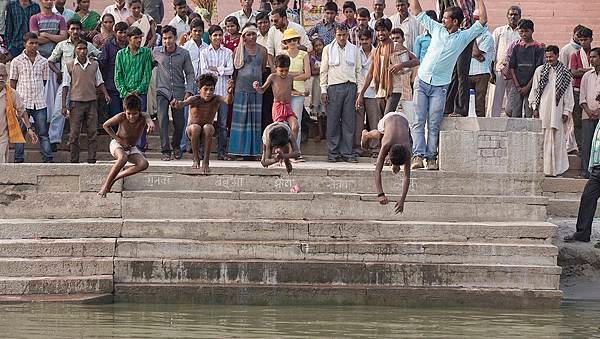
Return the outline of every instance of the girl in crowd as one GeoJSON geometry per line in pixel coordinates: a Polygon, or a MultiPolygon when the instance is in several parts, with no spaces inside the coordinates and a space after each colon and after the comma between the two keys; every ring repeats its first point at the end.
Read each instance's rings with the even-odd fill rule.
{"type": "Polygon", "coordinates": [[[83,37],[88,41],[92,41],[93,38],[97,33],[96,29],[100,21],[100,14],[90,9],[90,0],[77,0],[77,6],[75,10],[75,14],[72,19],[79,20],[82,24],[83,37]]]}
{"type": "Polygon", "coordinates": [[[130,27],[139,27],[143,34],[142,37],[142,46],[150,48],[154,47],[156,41],[155,37],[156,33],[156,24],[153,19],[153,18],[148,15],[142,13],[142,4],[141,0],[131,0],[129,4],[129,8],[131,15],[126,20],[130,27]]]}
{"type": "Polygon", "coordinates": [[[101,50],[106,43],[115,35],[113,30],[115,22],[114,16],[108,12],[102,16],[101,23],[101,27],[100,32],[93,37],[92,42],[97,49],[101,50]]]}
{"type": "Polygon", "coordinates": [[[223,46],[230,49],[233,53],[240,42],[241,33],[240,35],[240,27],[237,18],[233,16],[230,16],[225,19],[225,27],[226,33],[223,40],[223,46]]]}
{"type": "MultiPolygon", "coordinates": [[[[308,53],[299,49],[300,35],[292,27],[285,30],[282,40],[282,43],[288,48],[283,52],[290,57],[290,65],[289,69],[290,75],[294,77],[293,90],[291,102],[292,110],[297,116],[299,128],[296,141],[300,152],[301,132],[301,126],[305,96],[308,96],[309,94],[305,87],[305,81],[311,77],[311,71],[309,57],[308,53]]],[[[295,160],[300,161],[304,161],[304,159],[301,155],[295,160]]]]}
{"type": "Polygon", "coordinates": [[[321,140],[326,139],[326,117],[324,108],[321,103],[320,73],[320,66],[323,48],[324,48],[324,41],[320,38],[316,38],[312,40],[313,49],[310,55],[310,61],[312,80],[311,107],[311,115],[317,117],[319,132],[319,137],[321,140]]]}
{"type": "Polygon", "coordinates": [[[235,85],[232,120],[228,150],[229,156],[241,156],[253,161],[260,156],[262,143],[261,134],[262,94],[256,92],[253,87],[254,81],[261,82],[263,72],[266,68],[267,62],[267,52],[266,48],[256,43],[258,31],[255,25],[249,25],[242,31],[240,43],[234,54],[234,63],[235,71],[234,76],[236,80],[235,85]]]}

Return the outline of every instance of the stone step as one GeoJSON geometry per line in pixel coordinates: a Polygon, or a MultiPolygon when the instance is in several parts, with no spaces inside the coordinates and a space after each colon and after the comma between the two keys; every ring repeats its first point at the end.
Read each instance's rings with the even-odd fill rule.
{"type": "MultiPolygon", "coordinates": [[[[375,191],[374,165],[366,164],[357,164],[349,165],[310,162],[295,165],[291,176],[282,168],[275,167],[267,169],[262,168],[255,163],[246,164],[223,162],[212,163],[211,175],[199,175],[198,170],[191,169],[191,164],[183,167],[179,161],[177,165],[152,162],[149,168],[141,174],[129,177],[124,180],[124,189],[129,191],[166,190],[193,190],[263,192],[289,192],[293,185],[299,185],[302,192],[365,193],[375,191]]],[[[541,175],[507,175],[492,173],[462,173],[418,170],[412,172],[408,194],[485,195],[541,195],[542,191],[541,187],[542,179],[541,175]]],[[[403,175],[394,175],[390,167],[386,167],[382,174],[382,183],[386,193],[402,193],[403,175]]]]}
{"type": "Polygon", "coordinates": [[[483,221],[543,221],[546,217],[547,198],[531,196],[527,197],[482,196],[478,195],[409,195],[404,206],[404,214],[394,214],[394,203],[399,196],[389,195],[390,204],[383,206],[378,203],[375,194],[315,193],[278,193],[191,191],[125,191],[122,196],[123,218],[130,219],[150,218],[155,219],[208,218],[244,218],[277,219],[284,215],[288,219],[309,219],[398,220],[441,221],[453,222],[478,220],[483,221]],[[153,208],[147,208],[150,200],[153,204],[153,208]]]}
{"type": "Polygon", "coordinates": [[[114,257],[116,238],[85,238],[83,239],[4,239],[0,240],[0,258],[12,258],[51,257],[114,257]]]}
{"type": "Polygon", "coordinates": [[[94,275],[92,276],[62,276],[58,277],[54,276],[42,277],[0,277],[0,291],[2,291],[2,295],[18,295],[41,294],[60,294],[111,293],[113,290],[113,275],[94,275]]]}
{"type": "Polygon", "coordinates": [[[557,248],[549,244],[502,244],[416,241],[412,242],[393,242],[389,241],[371,242],[334,242],[270,241],[203,241],[176,239],[147,239],[119,238],[114,256],[130,258],[151,258],[225,260],[243,260],[250,259],[273,260],[311,260],[344,262],[349,261],[420,263],[497,264],[516,265],[556,265],[557,248]]]}
{"type": "Polygon", "coordinates": [[[113,257],[104,258],[76,257],[44,257],[42,258],[0,258],[0,276],[9,277],[34,277],[57,276],[81,276],[104,275],[113,275],[113,257]]]}
{"type": "MultiPolygon", "coordinates": [[[[38,149],[25,149],[24,163],[42,163],[42,156],[38,149]]],[[[70,152],[67,150],[59,150],[53,153],[53,160],[57,163],[70,163],[70,152]]],[[[108,152],[108,147],[104,148],[98,148],[96,159],[98,161],[114,161],[114,157],[108,152]]],[[[317,161],[327,162],[327,155],[308,153],[310,154],[303,155],[308,162],[317,161]]],[[[149,159],[159,160],[163,156],[159,149],[149,149],[145,154],[146,158],[149,159]]],[[[373,163],[376,159],[368,157],[358,157],[359,163],[373,163]]],[[[87,160],[87,150],[82,150],[80,153],[80,163],[85,163],[87,160]]],[[[182,158],[190,161],[192,160],[192,154],[185,153],[182,158]]],[[[14,152],[12,149],[9,153],[9,161],[14,161],[14,152]]],[[[217,154],[216,150],[211,153],[211,160],[217,160],[217,154]]],[[[242,161],[236,161],[236,163],[240,163],[242,161]]],[[[189,165],[191,168],[191,163],[189,165]]]]}
{"type": "Polygon", "coordinates": [[[5,192],[0,192],[0,215],[4,218],[26,218],[53,219],[104,218],[121,218],[122,214],[120,193],[109,193],[106,198],[101,198],[94,192],[39,192],[35,185],[28,186],[24,185],[10,188],[4,185],[5,192]]]}
{"type": "MultiPolygon", "coordinates": [[[[550,198],[548,204],[547,208],[547,212],[549,216],[558,217],[577,217],[579,209],[580,199],[561,197],[563,198],[550,198]]],[[[600,217],[600,205],[596,207],[595,217],[600,217]]]]}
{"type": "Polygon", "coordinates": [[[552,178],[546,177],[543,181],[543,190],[544,194],[549,196],[549,194],[554,193],[575,193],[580,196],[584,189],[587,182],[587,180],[585,179],[567,178],[561,177],[552,178]]]}
{"type": "Polygon", "coordinates": [[[504,308],[508,309],[523,308],[531,308],[542,309],[559,307],[562,299],[562,292],[558,290],[536,290],[489,288],[467,288],[431,287],[423,288],[413,287],[367,286],[353,285],[349,286],[326,284],[290,284],[286,285],[242,284],[163,284],[117,283],[115,287],[115,302],[155,303],[216,304],[221,305],[341,305],[362,305],[408,307],[437,307],[460,306],[504,308]]]}
{"type": "Polygon", "coordinates": [[[461,223],[439,222],[365,220],[366,221],[340,220],[277,220],[259,219],[255,220],[243,219],[239,220],[227,219],[179,219],[175,220],[155,219],[124,219],[121,236],[127,238],[160,238],[183,239],[209,241],[246,240],[258,241],[263,240],[332,241],[369,241],[388,240],[411,241],[447,241],[492,243],[496,242],[513,243],[550,243],[556,234],[557,226],[547,222],[497,222],[477,223],[465,222],[461,223]]]}
{"type": "Polygon", "coordinates": [[[285,284],[311,284],[354,285],[420,287],[462,287],[487,288],[558,289],[561,268],[557,266],[531,266],[436,264],[358,262],[286,261],[250,261],[164,260],[115,258],[115,283],[155,283],[254,284],[276,285],[285,284]]]}
{"type": "Polygon", "coordinates": [[[31,303],[53,303],[51,302],[74,304],[110,304],[114,302],[114,297],[112,293],[102,293],[100,294],[88,293],[86,294],[55,294],[51,295],[45,294],[11,295],[0,295],[0,304],[31,303]]]}
{"type": "Polygon", "coordinates": [[[78,238],[115,238],[120,236],[121,230],[123,223],[122,219],[83,218],[81,219],[4,219],[0,220],[0,239],[20,239],[43,238],[63,239],[78,238]]]}

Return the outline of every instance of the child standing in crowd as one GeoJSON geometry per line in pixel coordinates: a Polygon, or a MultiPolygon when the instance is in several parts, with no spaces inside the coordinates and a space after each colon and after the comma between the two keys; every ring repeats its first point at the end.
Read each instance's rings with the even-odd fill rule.
{"type": "Polygon", "coordinates": [[[534,24],[531,20],[525,19],[521,19],[517,25],[521,40],[513,47],[509,63],[512,78],[516,88],[512,95],[512,117],[521,117],[530,118],[533,116],[533,112],[528,101],[528,97],[531,90],[535,70],[544,63],[544,45],[534,40],[532,36],[534,31],[534,24]]]}
{"type": "Polygon", "coordinates": [[[110,96],[105,88],[101,73],[97,62],[88,59],[87,55],[88,51],[88,42],[81,40],[77,44],[75,49],[76,57],[73,61],[66,64],[66,70],[64,73],[62,99],[62,114],[70,120],[70,128],[69,143],[72,163],[78,163],[80,152],[79,141],[82,125],[85,123],[87,127],[88,149],[88,154],[87,163],[96,163],[96,152],[97,144],[96,140],[98,119],[96,89],[99,88],[107,102],[110,103],[110,96]],[[67,98],[70,98],[70,108],[67,107],[67,98]]]}
{"type": "MultiPolygon", "coordinates": [[[[299,148],[300,147],[301,139],[301,127],[305,96],[309,95],[308,91],[305,88],[305,81],[309,79],[311,74],[309,57],[307,52],[299,49],[300,35],[292,28],[288,28],[284,33],[282,40],[282,43],[288,48],[283,52],[290,57],[289,75],[293,77],[293,92],[291,98],[291,103],[292,109],[298,120],[298,129],[296,142],[299,148]]],[[[298,156],[297,160],[302,161],[304,160],[302,156],[298,156]]]]}
{"type": "Polygon", "coordinates": [[[320,79],[320,67],[323,49],[325,46],[321,38],[316,38],[312,40],[313,49],[309,57],[311,69],[312,87],[311,96],[311,115],[316,118],[318,123],[319,137],[322,140],[326,138],[326,118],[325,111],[320,99],[321,98],[320,79]]]}
{"type": "Polygon", "coordinates": [[[230,16],[225,19],[225,25],[226,33],[223,39],[223,46],[230,49],[233,53],[240,42],[241,35],[240,31],[241,31],[237,18],[233,16],[230,16]]]}
{"type": "Polygon", "coordinates": [[[125,112],[120,113],[106,121],[103,125],[104,130],[112,139],[109,147],[111,155],[117,160],[111,168],[104,184],[98,194],[99,196],[104,197],[109,192],[116,181],[147,169],[148,163],[141,150],[137,148],[136,143],[141,137],[145,129],[149,133],[154,131],[155,126],[148,114],[142,111],[142,101],[138,95],[133,93],[127,95],[124,100],[124,106],[125,112]],[[133,166],[121,171],[128,162],[132,163],[133,166]],[[114,126],[118,126],[117,132],[113,131],[114,126]]]}
{"type": "Polygon", "coordinates": [[[356,19],[356,6],[354,2],[352,1],[345,1],[343,4],[343,13],[346,19],[342,22],[349,29],[355,27],[359,24],[358,23],[356,19]]]}
{"type": "Polygon", "coordinates": [[[290,64],[290,60],[289,56],[283,54],[275,57],[274,64],[276,72],[270,75],[262,86],[258,82],[254,82],[253,87],[257,92],[262,93],[270,86],[273,86],[274,103],[272,109],[273,122],[287,122],[291,130],[292,141],[296,141],[299,134],[299,130],[298,121],[296,115],[292,109],[291,102],[294,78],[289,72],[290,64]]]}

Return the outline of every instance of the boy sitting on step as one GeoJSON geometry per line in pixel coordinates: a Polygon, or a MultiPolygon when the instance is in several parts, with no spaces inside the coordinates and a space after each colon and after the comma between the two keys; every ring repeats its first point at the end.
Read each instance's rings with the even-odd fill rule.
{"type": "Polygon", "coordinates": [[[148,168],[148,162],[145,158],[143,153],[137,148],[136,144],[143,134],[144,128],[149,133],[154,131],[155,127],[149,114],[141,112],[142,104],[141,98],[136,94],[132,93],[125,97],[124,102],[125,112],[120,113],[109,119],[103,124],[103,128],[112,139],[109,146],[110,152],[113,156],[117,160],[109,172],[105,183],[97,194],[104,198],[111,189],[114,183],[120,179],[142,171],[148,168]],[[133,166],[121,171],[127,162],[133,163],[133,166]],[[118,126],[117,132],[115,133],[112,126],[118,126]]]}
{"type": "Polygon", "coordinates": [[[402,213],[404,209],[404,203],[409,189],[412,152],[412,143],[408,119],[403,112],[389,112],[380,120],[376,130],[368,131],[363,129],[361,137],[361,146],[364,150],[368,149],[368,140],[377,138],[380,139],[381,147],[377,160],[375,172],[375,182],[378,195],[378,200],[380,204],[385,205],[388,201],[382,188],[381,178],[381,174],[386,158],[389,153],[389,159],[392,165],[392,170],[394,174],[398,173],[402,164],[404,169],[402,192],[400,200],[395,204],[395,213],[402,213]]]}
{"type": "Polygon", "coordinates": [[[261,163],[265,168],[276,163],[284,163],[288,174],[292,172],[292,166],[290,160],[299,156],[300,154],[296,140],[289,125],[284,122],[274,122],[266,127],[262,135],[263,142],[261,163]]]}
{"type": "Polygon", "coordinates": [[[175,98],[171,103],[171,107],[179,109],[189,105],[188,122],[186,130],[186,136],[191,140],[193,155],[193,169],[200,169],[200,158],[199,151],[201,137],[204,145],[204,156],[202,162],[202,174],[209,174],[209,157],[211,149],[212,140],[215,130],[213,126],[214,119],[220,104],[232,104],[233,81],[228,81],[227,93],[227,97],[218,96],[214,94],[217,82],[217,78],[213,75],[209,74],[201,74],[196,82],[199,90],[198,95],[190,97],[184,101],[177,101],[175,98]]]}

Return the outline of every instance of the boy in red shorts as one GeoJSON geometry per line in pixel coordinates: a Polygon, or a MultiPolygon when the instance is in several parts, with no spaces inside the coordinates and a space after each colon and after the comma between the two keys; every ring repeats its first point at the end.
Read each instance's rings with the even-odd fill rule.
{"type": "Polygon", "coordinates": [[[272,111],[272,117],[274,122],[287,122],[291,129],[292,133],[292,140],[296,140],[299,128],[297,118],[291,107],[291,97],[293,92],[293,76],[289,76],[290,58],[286,55],[277,55],[274,60],[274,65],[277,71],[270,75],[261,87],[258,81],[253,82],[254,89],[259,93],[263,93],[270,86],[272,86],[274,99],[272,111]]]}

